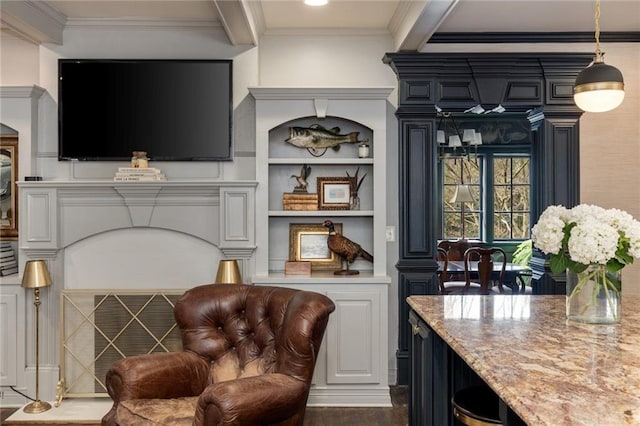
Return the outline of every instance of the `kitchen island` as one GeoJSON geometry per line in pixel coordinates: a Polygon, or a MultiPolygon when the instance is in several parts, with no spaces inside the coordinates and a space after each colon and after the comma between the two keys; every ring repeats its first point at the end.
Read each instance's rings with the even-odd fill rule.
{"type": "Polygon", "coordinates": [[[412,296],[406,299],[411,309],[409,320],[413,336],[410,347],[411,362],[410,417],[412,425],[453,424],[450,399],[455,391],[482,380],[489,385],[501,398],[501,417],[506,424],[553,425],[640,425],[640,296],[623,296],[622,301],[622,321],[616,325],[591,325],[567,321],[565,315],[565,296],[527,295],[501,295],[479,296],[465,295],[461,296],[412,296]]]}

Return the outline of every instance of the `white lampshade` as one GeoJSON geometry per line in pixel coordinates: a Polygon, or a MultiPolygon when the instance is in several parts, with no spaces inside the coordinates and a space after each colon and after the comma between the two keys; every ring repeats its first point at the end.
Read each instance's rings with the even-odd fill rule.
{"type": "Polygon", "coordinates": [[[604,112],[612,110],[618,107],[623,101],[625,94],[624,90],[612,89],[596,89],[577,93],[574,94],[574,101],[579,108],[587,112],[604,112]]]}
{"type": "Polygon", "coordinates": [[[482,137],[481,133],[477,132],[474,135],[474,136],[473,140],[469,141],[469,145],[482,145],[482,137]]]}
{"type": "Polygon", "coordinates": [[[462,141],[464,142],[471,143],[475,140],[476,136],[475,137],[476,133],[474,129],[464,129],[463,134],[462,141]]]}
{"type": "Polygon", "coordinates": [[[449,201],[452,203],[473,202],[474,200],[470,190],[469,186],[465,184],[456,185],[456,189],[453,198],[449,201]]]}
{"type": "Polygon", "coordinates": [[[451,135],[453,136],[449,136],[449,147],[460,147],[462,146],[462,142],[459,136],[457,135],[451,135]]]}
{"type": "Polygon", "coordinates": [[[445,132],[442,130],[438,130],[436,136],[437,143],[442,144],[446,143],[446,139],[445,132]]]}

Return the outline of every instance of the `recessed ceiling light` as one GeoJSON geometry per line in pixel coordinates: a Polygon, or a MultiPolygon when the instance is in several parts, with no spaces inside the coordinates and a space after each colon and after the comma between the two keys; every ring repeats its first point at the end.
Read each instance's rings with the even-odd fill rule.
{"type": "Polygon", "coordinates": [[[327,4],[328,4],[328,0],[304,0],[304,3],[309,6],[323,6],[327,4]]]}

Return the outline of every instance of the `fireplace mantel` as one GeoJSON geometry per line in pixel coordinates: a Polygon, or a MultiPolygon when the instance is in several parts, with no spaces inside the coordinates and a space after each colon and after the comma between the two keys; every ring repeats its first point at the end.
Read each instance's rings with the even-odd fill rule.
{"type": "Polygon", "coordinates": [[[33,253],[41,255],[48,251],[54,252],[91,235],[111,230],[136,227],[149,227],[173,230],[195,236],[217,246],[222,250],[246,250],[250,252],[255,248],[253,223],[254,219],[254,194],[257,181],[213,181],[189,180],[150,182],[114,182],[105,180],[83,181],[58,181],[18,182],[21,196],[20,227],[20,250],[25,253],[27,258],[33,253]]]}
{"type": "MultiPolygon", "coordinates": [[[[250,277],[253,271],[253,254],[255,250],[255,201],[256,181],[240,180],[174,180],[155,182],[116,182],[104,180],[59,180],[18,182],[20,200],[18,253],[21,272],[26,261],[33,259],[47,260],[54,284],[42,293],[40,359],[41,397],[46,400],[54,397],[56,384],[59,378],[60,352],[60,295],[64,289],[120,289],[148,291],[152,289],[166,289],[183,290],[194,286],[213,282],[218,260],[224,258],[237,258],[243,277],[250,277]]],[[[33,349],[31,339],[34,323],[30,297],[22,298],[19,286],[11,289],[19,296],[16,323],[27,325],[19,334],[17,346],[15,357],[18,389],[33,395],[33,349]]]]}

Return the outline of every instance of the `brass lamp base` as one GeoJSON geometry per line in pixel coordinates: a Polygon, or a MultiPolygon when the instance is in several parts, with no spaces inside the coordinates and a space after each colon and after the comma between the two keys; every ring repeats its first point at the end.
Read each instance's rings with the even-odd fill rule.
{"type": "Polygon", "coordinates": [[[35,414],[43,412],[48,410],[52,408],[50,404],[44,401],[37,400],[33,402],[24,407],[23,411],[26,413],[31,414],[35,414]]]}

